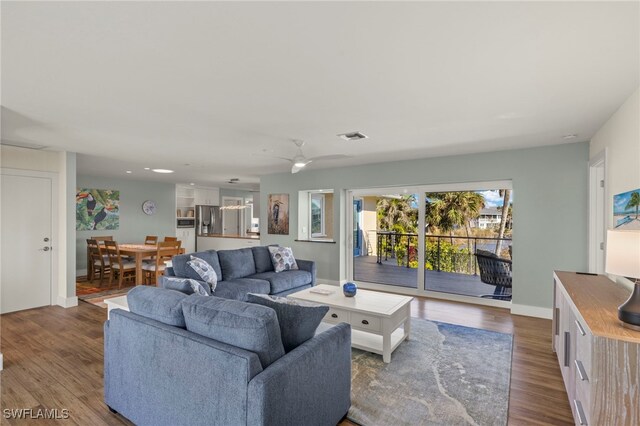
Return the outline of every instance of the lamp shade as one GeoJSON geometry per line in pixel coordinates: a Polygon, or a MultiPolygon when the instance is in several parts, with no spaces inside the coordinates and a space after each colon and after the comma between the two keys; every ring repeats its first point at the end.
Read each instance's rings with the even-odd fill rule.
{"type": "Polygon", "coordinates": [[[634,278],[640,278],[640,230],[607,230],[606,258],[605,271],[608,273],[620,276],[634,278]]]}

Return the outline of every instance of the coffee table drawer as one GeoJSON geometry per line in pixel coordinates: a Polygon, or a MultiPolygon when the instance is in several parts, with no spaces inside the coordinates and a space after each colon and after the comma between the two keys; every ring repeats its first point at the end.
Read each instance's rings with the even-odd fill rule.
{"type": "Polygon", "coordinates": [[[381,321],[379,317],[363,314],[355,312],[351,312],[351,318],[350,323],[353,328],[360,329],[366,331],[373,331],[377,332],[381,331],[381,321]]]}
{"type": "Polygon", "coordinates": [[[323,321],[333,323],[345,322],[349,323],[349,312],[345,310],[330,307],[329,311],[328,311],[323,320],[323,321]]]}

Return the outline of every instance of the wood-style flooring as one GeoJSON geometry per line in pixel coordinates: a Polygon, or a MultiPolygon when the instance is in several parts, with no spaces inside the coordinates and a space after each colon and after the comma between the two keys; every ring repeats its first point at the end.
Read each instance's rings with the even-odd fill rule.
{"type": "MultiPolygon", "coordinates": [[[[78,307],[66,309],[54,306],[7,314],[0,316],[0,349],[4,357],[4,369],[0,374],[0,408],[68,409],[70,417],[65,424],[92,425],[115,425],[130,424],[127,420],[109,411],[103,401],[103,323],[106,319],[107,310],[81,301],[78,307]]],[[[509,425],[571,425],[573,421],[557,360],[551,349],[551,321],[511,315],[503,309],[430,299],[416,298],[412,304],[412,316],[514,334],[513,358],[509,404],[509,425]]],[[[53,424],[58,422],[40,420],[28,422],[4,419],[0,410],[0,424],[53,424]]],[[[491,354],[486,354],[486,361],[491,363],[491,354]]]]}

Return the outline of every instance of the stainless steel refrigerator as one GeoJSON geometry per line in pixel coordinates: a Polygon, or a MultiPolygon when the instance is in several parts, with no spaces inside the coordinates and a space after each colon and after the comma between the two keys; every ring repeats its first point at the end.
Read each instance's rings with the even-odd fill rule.
{"type": "Polygon", "coordinates": [[[200,205],[196,205],[196,235],[198,236],[214,234],[221,235],[222,233],[222,212],[218,206],[200,205]]]}

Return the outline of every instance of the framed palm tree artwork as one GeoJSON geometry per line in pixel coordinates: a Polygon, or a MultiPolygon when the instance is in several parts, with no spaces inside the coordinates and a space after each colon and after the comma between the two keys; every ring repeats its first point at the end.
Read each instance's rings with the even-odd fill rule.
{"type": "Polygon", "coordinates": [[[613,202],[614,228],[619,229],[640,230],[640,189],[630,191],[615,195],[613,202]]]}

